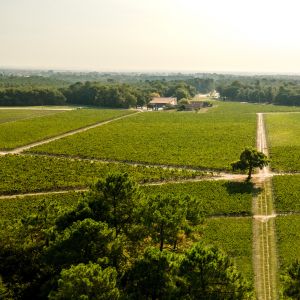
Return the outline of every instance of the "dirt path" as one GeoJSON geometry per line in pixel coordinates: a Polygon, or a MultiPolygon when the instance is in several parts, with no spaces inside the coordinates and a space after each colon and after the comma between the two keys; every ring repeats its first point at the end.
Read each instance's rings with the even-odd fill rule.
{"type": "Polygon", "coordinates": [[[0,155],[14,154],[18,154],[24,151],[34,147],[49,143],[56,140],[62,139],[62,138],[77,134],[78,133],[84,132],[91,129],[108,124],[112,122],[132,116],[136,114],[140,113],[140,111],[137,111],[137,112],[105,121],[102,121],[95,124],[84,127],[74,130],[68,132],[54,137],[37,142],[33,143],[8,151],[2,151],[1,150],[0,155]]]}
{"type": "Polygon", "coordinates": [[[48,195],[59,194],[63,194],[71,192],[84,192],[89,190],[87,189],[65,189],[67,190],[54,191],[36,192],[19,194],[9,195],[4,195],[0,196],[0,200],[18,198],[22,198],[32,196],[39,196],[48,195]]]}
{"type": "MultiPolygon", "coordinates": [[[[276,299],[278,298],[277,285],[277,262],[276,249],[275,228],[274,219],[276,215],[273,210],[272,189],[270,178],[273,175],[270,171],[269,167],[265,167],[258,173],[256,186],[262,189],[262,193],[254,199],[253,206],[253,260],[255,280],[256,297],[263,300],[276,299]]],[[[267,142],[263,114],[258,112],[257,117],[257,149],[262,152],[268,155],[267,142]]]]}
{"type": "MultiPolygon", "coordinates": [[[[192,182],[211,181],[231,180],[232,181],[244,181],[246,177],[246,175],[239,175],[225,174],[221,174],[218,176],[214,176],[208,177],[204,176],[202,177],[200,176],[195,178],[191,178],[174,180],[167,180],[147,183],[139,184],[142,186],[152,186],[168,184],[176,184],[192,182]]],[[[22,193],[10,195],[0,195],[0,199],[8,199],[20,197],[35,196],[45,195],[56,194],[61,194],[71,192],[81,192],[88,191],[88,188],[84,188],[80,189],[76,188],[72,189],[73,188],[67,188],[67,189],[56,191],[58,190],[52,191],[31,192],[29,193],[22,193]]]]}
{"type": "Polygon", "coordinates": [[[0,107],[0,110],[42,110],[65,111],[69,111],[77,109],[78,108],[67,107],[63,108],[55,107],[54,108],[48,107],[45,108],[41,107],[24,107],[21,106],[17,107],[0,107]]]}

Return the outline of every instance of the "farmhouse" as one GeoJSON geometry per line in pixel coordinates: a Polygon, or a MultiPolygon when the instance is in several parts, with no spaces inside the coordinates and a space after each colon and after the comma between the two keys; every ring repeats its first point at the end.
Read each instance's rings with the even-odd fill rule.
{"type": "Polygon", "coordinates": [[[160,109],[158,108],[163,108],[167,106],[173,106],[177,105],[177,98],[173,97],[155,97],[149,102],[148,106],[152,107],[156,110],[160,109]]]}

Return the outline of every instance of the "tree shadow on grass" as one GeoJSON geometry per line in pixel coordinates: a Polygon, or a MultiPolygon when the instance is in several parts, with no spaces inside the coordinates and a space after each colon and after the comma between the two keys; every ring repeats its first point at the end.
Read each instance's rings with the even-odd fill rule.
{"type": "Polygon", "coordinates": [[[226,182],[222,185],[225,186],[228,193],[231,194],[249,194],[256,195],[260,193],[262,189],[258,187],[254,187],[256,186],[251,182],[247,181],[243,182],[226,182]]]}

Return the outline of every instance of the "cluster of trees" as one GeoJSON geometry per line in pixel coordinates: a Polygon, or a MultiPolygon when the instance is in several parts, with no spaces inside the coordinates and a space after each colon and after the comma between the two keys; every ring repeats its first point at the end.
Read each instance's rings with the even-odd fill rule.
{"type": "Polygon", "coordinates": [[[270,103],[280,105],[287,105],[296,106],[300,105],[300,87],[299,83],[291,82],[285,82],[274,80],[256,80],[252,81],[248,80],[239,81],[241,80],[236,80],[229,83],[223,84],[218,86],[217,89],[221,96],[225,100],[236,101],[240,101],[260,103],[270,103]]]}
{"type": "Polygon", "coordinates": [[[55,205],[43,204],[38,208],[38,213],[29,216],[7,233],[0,235],[0,298],[13,299],[156,299],[247,299],[252,297],[252,288],[243,278],[226,255],[214,247],[208,247],[196,241],[190,249],[186,247],[193,241],[193,232],[203,221],[198,202],[189,197],[183,199],[172,196],[156,196],[149,199],[140,192],[138,185],[129,178],[127,174],[114,173],[99,181],[89,192],[85,194],[76,207],[62,212],[55,205]]]}
{"type": "Polygon", "coordinates": [[[124,108],[133,107],[137,105],[143,106],[149,102],[154,94],[159,96],[168,97],[177,97],[178,100],[195,96],[199,92],[207,92],[213,89],[213,80],[196,78],[185,80],[152,80],[138,81],[127,83],[120,82],[110,79],[106,81],[82,82],[77,82],[67,86],[65,82],[51,85],[51,81],[49,78],[49,86],[45,86],[45,78],[41,77],[40,84],[36,84],[39,82],[38,77],[31,80],[24,78],[24,86],[20,85],[20,80],[17,76],[18,79],[12,79],[11,84],[15,81],[15,86],[11,87],[5,80],[2,88],[0,79],[0,105],[5,106],[46,105],[62,105],[66,104],[87,105],[106,107],[115,107],[124,108]]]}
{"type": "Polygon", "coordinates": [[[39,106],[40,105],[64,105],[66,102],[66,98],[61,91],[55,88],[39,88],[24,87],[20,88],[10,88],[0,89],[0,106],[18,106],[35,105],[39,106]]]}

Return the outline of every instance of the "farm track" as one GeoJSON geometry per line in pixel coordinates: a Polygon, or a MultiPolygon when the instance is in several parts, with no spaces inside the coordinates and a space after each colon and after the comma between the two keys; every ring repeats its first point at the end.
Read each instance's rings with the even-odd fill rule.
{"type": "MultiPolygon", "coordinates": [[[[254,198],[253,211],[253,260],[255,280],[256,298],[262,300],[278,299],[277,284],[277,262],[276,249],[275,228],[274,219],[276,215],[273,210],[271,182],[269,178],[271,173],[269,167],[264,167],[259,173],[258,180],[256,185],[263,190],[258,196],[254,198]]],[[[257,113],[257,149],[267,155],[268,151],[265,130],[263,115],[262,113],[257,113]]]]}
{"type": "Polygon", "coordinates": [[[112,122],[132,116],[140,113],[140,111],[138,111],[133,113],[118,117],[105,121],[103,121],[87,126],[67,132],[63,134],[59,135],[40,141],[36,142],[7,151],[0,151],[0,155],[17,154],[19,154],[26,150],[30,149],[34,147],[49,143],[56,140],[62,139],[62,138],[77,134],[101,126],[108,124],[112,122]]]}
{"type": "MultiPolygon", "coordinates": [[[[172,180],[156,181],[147,183],[139,184],[142,186],[154,186],[168,184],[176,184],[192,182],[211,181],[229,180],[228,179],[228,178],[232,178],[230,180],[234,181],[233,177],[232,176],[228,177],[226,173],[224,176],[206,177],[189,178],[185,179],[172,180]]],[[[4,195],[0,195],[0,199],[7,199],[20,197],[33,196],[45,195],[56,194],[61,194],[71,192],[81,192],[88,191],[88,187],[84,188],[69,188],[58,190],[57,189],[52,191],[43,191],[33,192],[23,193],[4,195]]],[[[237,176],[235,181],[244,181],[245,177],[244,175],[242,179],[237,176]]]]}

